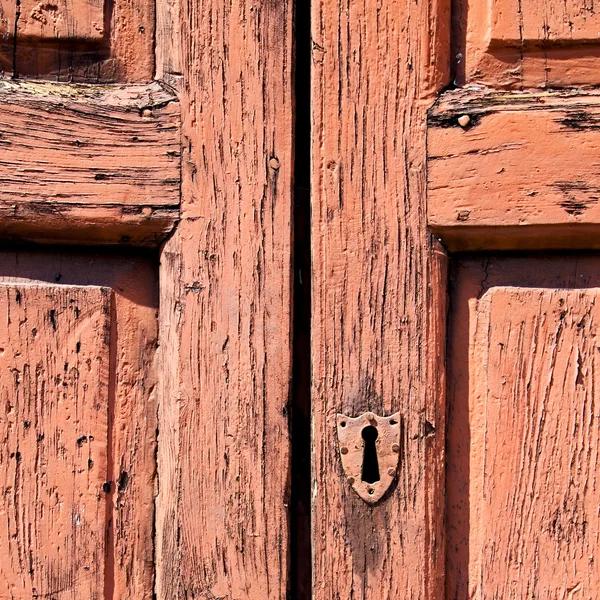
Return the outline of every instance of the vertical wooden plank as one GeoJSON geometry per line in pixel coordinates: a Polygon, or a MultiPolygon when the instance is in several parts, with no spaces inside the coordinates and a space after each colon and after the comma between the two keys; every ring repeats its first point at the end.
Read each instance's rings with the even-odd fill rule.
{"type": "Polygon", "coordinates": [[[316,600],[336,598],[374,599],[441,598],[443,589],[443,504],[444,390],[443,370],[444,306],[444,273],[425,224],[425,110],[449,76],[449,3],[442,0],[349,3],[345,1],[313,0],[312,173],[313,306],[312,333],[313,389],[313,595],[316,600]],[[400,470],[396,487],[378,504],[369,508],[343,479],[336,443],[335,413],[356,415],[368,410],[385,415],[400,410],[403,424],[400,470]]]}
{"type": "Polygon", "coordinates": [[[161,600],[185,598],[180,577],[177,570],[181,560],[180,489],[180,434],[179,411],[183,394],[180,381],[182,365],[179,360],[184,290],[179,286],[182,279],[182,258],[181,251],[182,241],[177,230],[172,238],[165,244],[161,252],[159,275],[160,300],[159,311],[159,347],[157,359],[160,374],[158,394],[158,449],[157,454],[158,492],[156,500],[156,518],[155,553],[157,599],[161,600]]]}
{"type": "MultiPolygon", "coordinates": [[[[180,98],[182,110],[182,212],[180,226],[162,251],[161,324],[161,345],[165,369],[159,418],[159,493],[157,499],[157,596],[161,599],[185,598],[280,599],[286,596],[288,564],[289,425],[288,419],[291,367],[291,230],[293,154],[292,149],[292,0],[273,2],[203,0],[181,3],[183,86],[180,98]]],[[[158,39],[159,46],[170,40],[158,39]]]]}
{"type": "Polygon", "coordinates": [[[41,598],[103,600],[111,585],[107,563],[106,532],[110,515],[106,484],[110,463],[108,424],[109,406],[109,363],[111,292],[108,288],[0,284],[0,486],[0,597],[15,599],[41,598]]]}
{"type": "Polygon", "coordinates": [[[156,38],[157,42],[155,48],[155,78],[166,83],[180,91],[182,82],[182,45],[180,25],[180,0],[161,0],[156,3],[156,38]]]}

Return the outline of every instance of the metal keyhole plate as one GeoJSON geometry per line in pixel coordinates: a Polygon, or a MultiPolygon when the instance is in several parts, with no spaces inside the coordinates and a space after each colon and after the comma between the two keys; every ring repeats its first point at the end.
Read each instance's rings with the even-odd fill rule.
{"type": "Polygon", "coordinates": [[[398,412],[384,418],[369,412],[354,418],[341,414],[337,414],[337,431],[341,459],[347,481],[358,495],[367,503],[373,504],[380,500],[389,488],[396,475],[399,461],[400,441],[400,417],[398,412]]]}

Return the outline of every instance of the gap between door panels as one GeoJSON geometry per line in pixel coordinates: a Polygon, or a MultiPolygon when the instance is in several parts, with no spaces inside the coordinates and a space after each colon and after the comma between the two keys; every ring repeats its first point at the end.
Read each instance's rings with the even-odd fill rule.
{"type": "Polygon", "coordinates": [[[310,397],[311,365],[310,327],[311,319],[311,242],[310,219],[310,161],[311,139],[310,127],[311,65],[310,0],[302,3],[295,2],[295,104],[294,149],[293,268],[293,363],[290,432],[291,442],[291,485],[290,570],[288,600],[310,600],[312,576],[311,545],[311,433],[310,429],[311,409],[310,397]]]}

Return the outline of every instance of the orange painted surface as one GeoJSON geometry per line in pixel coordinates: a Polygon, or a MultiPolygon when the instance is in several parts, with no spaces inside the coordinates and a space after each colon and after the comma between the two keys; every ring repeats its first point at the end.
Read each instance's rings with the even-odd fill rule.
{"type": "Polygon", "coordinates": [[[175,96],[156,83],[147,85],[111,86],[70,85],[34,82],[4,82],[0,83],[0,123],[3,146],[0,167],[0,234],[5,239],[78,243],[126,243],[156,247],[173,228],[179,216],[180,146],[179,129],[180,115],[175,96]]]}
{"type": "Polygon", "coordinates": [[[428,224],[451,250],[488,249],[528,249],[555,247],[597,247],[595,238],[600,226],[600,171],[598,167],[598,155],[600,151],[600,97],[594,92],[579,91],[531,92],[501,92],[494,90],[474,90],[469,88],[445,93],[430,112],[428,119],[428,224]]]}
{"type": "Polygon", "coordinates": [[[600,492],[597,484],[599,433],[597,423],[600,416],[597,383],[599,275],[597,255],[551,256],[537,258],[488,256],[460,259],[455,263],[449,337],[447,472],[447,598],[595,598],[600,588],[598,545],[600,492]]]}
{"type": "Polygon", "coordinates": [[[491,45],[500,44],[520,46],[535,45],[544,43],[548,45],[586,42],[598,44],[600,36],[600,15],[590,3],[585,0],[575,0],[540,2],[513,0],[492,0],[488,3],[491,45]]]}
{"type": "Polygon", "coordinates": [[[105,599],[106,537],[109,498],[102,488],[109,475],[108,425],[110,396],[110,336],[112,293],[108,288],[18,284],[0,284],[0,439],[0,486],[0,598],[24,599],[39,597],[105,599]]]}
{"type": "Polygon", "coordinates": [[[455,6],[455,46],[457,50],[455,57],[459,83],[469,82],[499,87],[523,88],[530,87],[561,87],[573,85],[597,85],[600,81],[597,67],[600,56],[600,16],[593,4],[584,0],[550,0],[543,2],[532,0],[459,0],[455,6]]]}
{"type": "Polygon", "coordinates": [[[17,3],[6,0],[1,0],[0,5],[0,35],[7,37],[14,35],[16,26],[17,36],[21,39],[33,41],[46,40],[72,39],[94,41],[101,40],[105,35],[105,7],[103,1],[93,0],[76,0],[72,3],[65,0],[59,0],[52,2],[46,2],[38,0],[21,0],[17,10],[17,3]]]}
{"type": "Polygon", "coordinates": [[[184,598],[242,600],[283,600],[288,598],[291,518],[290,497],[290,441],[292,353],[292,193],[293,179],[294,3],[290,0],[257,3],[253,0],[231,2],[182,0],[173,16],[161,12],[161,38],[157,38],[162,71],[177,79],[178,56],[184,84],[179,98],[182,114],[182,198],[180,223],[161,251],[160,355],[161,361],[158,470],[160,479],[156,518],[157,596],[162,599],[184,598]],[[164,24],[168,16],[177,19],[177,23],[164,24]]]}
{"type": "Polygon", "coordinates": [[[595,375],[598,256],[528,255],[529,250],[599,248],[598,163],[600,104],[597,92],[573,87],[598,84],[598,16],[582,1],[438,0],[353,3],[314,0],[310,44],[297,41],[294,2],[134,0],[56,7],[57,22],[38,18],[35,5],[22,1],[23,18],[11,40],[10,4],[5,4],[0,68],[31,78],[52,78],[64,83],[1,82],[0,237],[6,242],[71,244],[0,250],[0,315],[15,289],[27,289],[28,313],[1,323],[6,365],[0,388],[10,400],[0,408],[0,476],[5,478],[0,537],[0,597],[56,596],[57,600],[192,600],[306,600],[311,585],[313,600],[491,599],[594,597],[598,596],[596,457],[598,443],[595,375]],[[355,419],[367,411],[397,422],[397,461],[386,463],[386,490],[368,505],[353,490],[360,467],[358,457],[344,474],[335,415],[355,419]],[[88,396],[77,392],[31,408],[19,399],[64,387],[54,371],[71,360],[79,339],[107,364],[106,372],[86,371],[84,382],[102,419],[89,418],[88,396]],[[310,348],[305,349],[312,380],[299,382],[293,368],[294,290],[310,281],[310,348]],[[310,181],[310,242],[301,248],[294,210],[294,178],[310,181]],[[299,53],[312,65],[310,104],[302,114],[294,88],[299,53]],[[303,440],[294,437],[295,385],[312,388],[302,407],[312,429],[303,440]],[[310,544],[293,494],[299,484],[310,490],[310,544]],[[67,310],[70,294],[80,294],[90,308],[84,331],[67,310]],[[12,374],[34,364],[41,374],[34,385],[17,387],[12,374]],[[295,145],[294,119],[310,116],[311,139],[295,145]],[[82,427],[94,436],[93,464],[78,465],[91,440],[74,437],[82,427]],[[451,91],[436,99],[456,75],[456,82],[488,86],[451,91]],[[517,251],[505,259],[467,253],[492,249],[517,251]],[[301,482],[293,466],[299,456],[313,467],[301,482]],[[54,476],[67,482],[54,497],[44,495],[54,476]],[[311,564],[312,575],[299,582],[296,570],[301,560],[311,564]],[[82,505],[94,507],[94,518],[77,519],[82,505]],[[34,446],[28,432],[53,430],[34,446]],[[133,255],[122,250],[126,244],[145,247],[133,255]],[[102,245],[94,253],[75,246],[102,245]],[[111,305],[100,302],[106,288],[111,305]]]}
{"type": "Polygon", "coordinates": [[[153,598],[153,534],[156,421],[155,355],[156,351],[158,293],[154,261],[133,254],[49,250],[0,252],[0,290],[7,290],[0,330],[4,352],[0,357],[0,383],[3,396],[0,423],[4,442],[0,446],[0,483],[3,492],[0,507],[0,598],[32,598],[33,590],[57,598],[84,600],[114,598],[141,600],[153,598]],[[21,303],[15,300],[16,290],[20,290],[21,303]]]}
{"type": "Polygon", "coordinates": [[[105,2],[101,0],[54,0],[50,2],[42,0],[0,0],[0,66],[4,72],[30,78],[95,83],[104,82],[150,82],[154,73],[154,34],[155,6],[152,0],[121,0],[114,2],[105,2]]]}
{"type": "Polygon", "coordinates": [[[312,399],[312,542],[314,599],[398,600],[408,598],[438,598],[442,594],[444,559],[442,498],[445,418],[443,367],[445,315],[445,256],[436,250],[425,224],[425,111],[447,79],[449,64],[449,3],[435,0],[421,2],[355,3],[315,0],[312,4],[312,179],[311,202],[312,246],[312,326],[311,333],[312,399]],[[356,494],[342,472],[336,432],[336,414],[356,417],[368,411],[384,417],[399,412],[401,425],[399,473],[385,499],[370,507],[356,494]]]}

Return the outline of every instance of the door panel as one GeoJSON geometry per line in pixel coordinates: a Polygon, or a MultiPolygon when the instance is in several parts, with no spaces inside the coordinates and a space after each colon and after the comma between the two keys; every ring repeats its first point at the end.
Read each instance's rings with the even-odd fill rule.
{"type": "Polygon", "coordinates": [[[546,0],[542,2],[534,0],[459,0],[455,3],[456,45],[456,65],[459,83],[466,81],[501,87],[562,87],[570,85],[594,85],[598,83],[598,60],[600,56],[599,31],[600,19],[593,3],[586,0],[546,0]]]}
{"type": "Polygon", "coordinates": [[[109,477],[108,419],[110,396],[110,336],[112,293],[109,288],[48,285],[0,284],[0,479],[2,487],[0,498],[0,597],[26,599],[36,597],[105,599],[106,535],[110,501],[105,487],[109,477]]]}
{"type": "Polygon", "coordinates": [[[120,0],[116,1],[92,0],[56,0],[49,2],[30,0],[0,0],[0,68],[14,77],[20,76],[74,82],[118,82],[151,81],[154,70],[154,21],[155,9],[153,0],[120,0]]]}
{"type": "MultiPolygon", "coordinates": [[[[4,575],[15,598],[32,598],[34,587],[39,596],[84,600],[116,598],[138,600],[152,598],[154,573],[153,528],[155,487],[156,419],[157,269],[154,259],[137,253],[41,249],[0,252],[0,291],[7,290],[0,330],[4,354],[0,356],[2,390],[0,424],[5,442],[0,447],[9,456],[0,463],[4,523],[0,536],[0,583],[4,575]],[[14,372],[27,370],[33,373],[15,388],[14,372]],[[67,397],[54,397],[56,387],[67,392],[67,397]],[[20,290],[20,305],[13,291],[20,290]],[[102,368],[93,366],[102,359],[102,368]]],[[[1,586],[0,598],[13,598],[1,586]]]]}
{"type": "Polygon", "coordinates": [[[597,386],[597,359],[600,349],[600,281],[598,256],[555,256],[528,258],[475,257],[458,259],[454,267],[449,339],[447,470],[447,598],[568,598],[575,593],[582,598],[595,598],[600,587],[600,570],[596,561],[600,527],[600,490],[597,485],[600,405],[597,386]]]}

